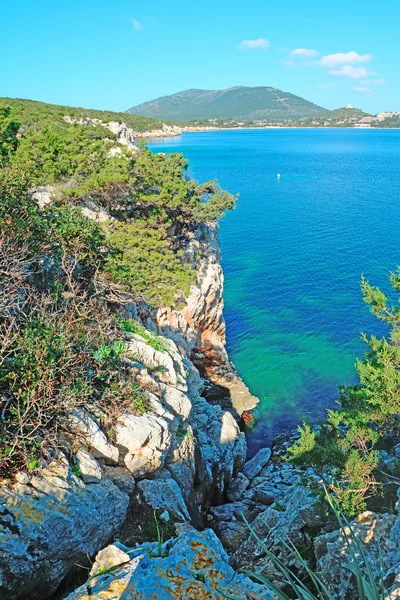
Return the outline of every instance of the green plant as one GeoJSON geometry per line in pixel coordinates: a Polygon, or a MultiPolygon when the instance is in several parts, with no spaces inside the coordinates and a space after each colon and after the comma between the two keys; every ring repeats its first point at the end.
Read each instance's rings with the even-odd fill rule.
{"type": "Polygon", "coordinates": [[[75,476],[80,478],[82,476],[82,472],[80,468],[79,463],[76,458],[75,456],[72,456],[70,460],[70,463],[71,469],[75,476]]]}
{"type": "Polygon", "coordinates": [[[139,335],[154,349],[158,351],[162,352],[166,350],[166,346],[162,338],[153,333],[149,331],[139,323],[132,319],[118,319],[118,322],[122,330],[129,333],[133,333],[139,335]]]}
{"type": "Polygon", "coordinates": [[[310,452],[315,448],[316,440],[316,433],[312,429],[310,425],[304,422],[303,423],[303,427],[298,426],[298,430],[300,434],[300,438],[291,446],[287,449],[291,460],[298,460],[306,454],[310,452]]]}
{"type": "Polygon", "coordinates": [[[121,341],[117,341],[110,345],[105,345],[101,346],[94,352],[93,357],[98,363],[104,363],[108,360],[113,359],[118,359],[125,351],[125,345],[121,341]]]}
{"type": "MultiPolygon", "coordinates": [[[[368,304],[372,313],[390,327],[388,339],[382,338],[362,336],[368,347],[365,358],[356,362],[359,379],[358,385],[341,387],[337,410],[328,410],[328,419],[317,434],[308,427],[300,431],[301,435],[300,440],[289,449],[290,460],[304,466],[313,466],[322,474],[330,467],[330,488],[335,494],[345,514],[352,516],[365,509],[367,499],[382,488],[375,475],[379,464],[379,455],[376,446],[387,431],[397,429],[396,416],[400,411],[400,307],[390,306],[387,296],[378,288],[372,286],[362,277],[361,288],[364,301],[368,304]]],[[[400,269],[389,276],[394,291],[400,292],[400,269]]]]}

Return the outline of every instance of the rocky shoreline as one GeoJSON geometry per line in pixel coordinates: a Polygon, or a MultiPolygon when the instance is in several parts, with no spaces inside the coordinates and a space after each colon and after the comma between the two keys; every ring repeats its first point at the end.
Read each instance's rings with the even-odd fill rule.
{"type": "MultiPolygon", "coordinates": [[[[34,473],[18,472],[14,480],[0,482],[0,599],[15,600],[107,600],[190,598],[194,600],[233,597],[243,600],[272,600],[273,596],[265,585],[260,585],[239,571],[246,568],[277,583],[281,578],[271,553],[303,577],[304,570],[288,548],[286,540],[304,550],[312,566],[321,571],[335,598],[346,600],[355,598],[345,537],[322,501],[324,482],[311,468],[300,468],[285,460],[286,449],[293,440],[291,435],[276,440],[273,448],[263,448],[248,460],[245,436],[238,423],[258,402],[238,375],[226,352],[223,310],[223,277],[217,225],[200,225],[186,237],[183,258],[197,274],[196,282],[181,307],[156,309],[122,294],[112,301],[113,309],[123,319],[134,319],[142,324],[141,334],[124,331],[122,359],[132,381],[144,394],[147,406],[140,413],[125,408],[111,417],[96,405],[79,405],[62,416],[63,434],[59,447],[50,449],[34,473]]],[[[386,600],[400,598],[400,518],[397,504],[392,514],[363,513],[348,526],[363,543],[374,566],[385,572],[386,600]]],[[[136,134],[122,123],[104,123],[86,120],[85,125],[102,125],[116,135],[119,143],[131,147],[136,134]]],[[[87,217],[100,221],[110,218],[91,201],[79,206],[87,217]]],[[[35,191],[41,207],[51,201],[52,188],[46,186],[35,191]]],[[[400,454],[400,447],[387,457],[388,467],[400,454]]]]}

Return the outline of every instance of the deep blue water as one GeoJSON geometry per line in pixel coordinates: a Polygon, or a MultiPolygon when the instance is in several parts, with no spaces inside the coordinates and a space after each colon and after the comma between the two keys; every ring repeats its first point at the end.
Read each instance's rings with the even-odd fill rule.
{"type": "Polygon", "coordinates": [[[339,385],[356,382],[355,358],[363,355],[365,349],[359,332],[383,334],[387,331],[369,312],[361,297],[359,284],[362,272],[372,283],[391,293],[387,275],[400,264],[400,130],[271,129],[192,133],[150,144],[152,151],[182,152],[188,158],[192,175],[199,181],[217,178],[223,187],[234,193],[241,192],[237,208],[221,221],[220,231],[225,279],[225,311],[228,351],[240,374],[260,402],[256,411],[257,425],[248,437],[253,449],[271,439],[275,433],[290,429],[303,419],[315,421],[324,417],[326,408],[334,406],[339,385]]]}

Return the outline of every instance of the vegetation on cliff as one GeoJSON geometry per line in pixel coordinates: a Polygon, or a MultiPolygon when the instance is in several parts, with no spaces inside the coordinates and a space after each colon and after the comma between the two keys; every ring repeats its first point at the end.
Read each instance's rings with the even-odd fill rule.
{"type": "MultiPolygon", "coordinates": [[[[235,198],[219,188],[216,181],[201,186],[187,177],[187,162],[179,155],[154,155],[143,146],[135,150],[119,144],[113,135],[101,125],[69,124],[63,120],[63,109],[49,105],[18,101],[0,109],[0,387],[0,470],[2,476],[9,476],[16,468],[36,469],[40,460],[59,439],[60,416],[77,406],[89,403],[113,411],[145,409],[145,400],[140,390],[129,378],[123,360],[122,325],[109,310],[108,303],[127,294],[130,301],[145,301],[153,307],[174,305],[186,295],[197,273],[184,257],[188,240],[200,223],[217,219],[228,209],[234,207],[235,198]],[[40,184],[51,184],[52,201],[40,207],[32,192],[40,184]],[[89,199],[106,220],[100,223],[87,217],[82,210],[89,199]],[[111,156],[109,147],[119,147],[119,154],[111,156]]],[[[136,332],[141,327],[132,325],[136,332]]],[[[110,115],[115,121],[119,115],[110,115]]]]}

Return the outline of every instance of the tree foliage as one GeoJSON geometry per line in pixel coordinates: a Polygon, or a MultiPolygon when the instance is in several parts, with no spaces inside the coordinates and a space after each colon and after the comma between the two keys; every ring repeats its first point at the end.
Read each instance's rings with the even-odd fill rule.
{"type": "MultiPolygon", "coordinates": [[[[300,440],[289,449],[290,459],[300,464],[317,467],[321,473],[326,472],[327,467],[332,467],[330,483],[331,488],[336,494],[344,511],[351,516],[365,508],[365,500],[379,488],[376,476],[376,470],[379,464],[379,454],[377,446],[382,438],[390,431],[398,429],[398,420],[400,412],[400,310],[398,306],[391,306],[387,297],[381,290],[362,278],[361,287],[364,302],[369,306],[372,313],[390,327],[389,337],[362,336],[368,347],[364,358],[355,362],[359,380],[356,386],[345,386],[340,389],[338,410],[329,410],[327,423],[323,424],[319,432],[315,432],[308,426],[301,430],[300,440]]],[[[400,270],[390,275],[390,280],[395,291],[400,292],[400,270]]]]}

